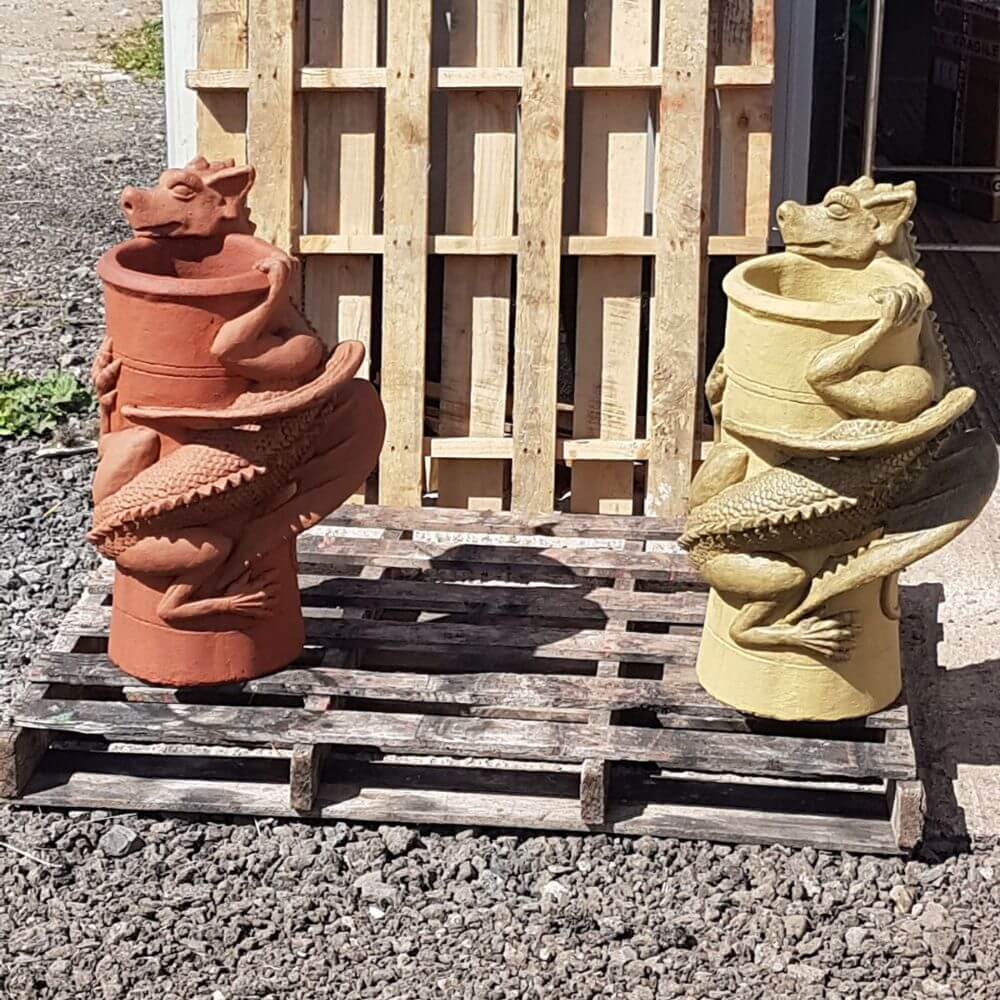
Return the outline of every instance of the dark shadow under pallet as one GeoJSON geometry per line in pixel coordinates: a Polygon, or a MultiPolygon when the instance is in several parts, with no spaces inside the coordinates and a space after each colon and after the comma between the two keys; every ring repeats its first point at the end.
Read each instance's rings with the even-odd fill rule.
{"type": "Polygon", "coordinates": [[[22,805],[280,816],[635,834],[796,845],[877,853],[907,852],[921,838],[923,807],[906,707],[903,703],[867,718],[834,724],[790,724],[752,718],[721,705],[699,688],[694,666],[707,593],[676,544],[677,528],[657,519],[554,514],[540,518],[458,511],[350,507],[299,540],[300,579],[308,640],[299,662],[277,674],[235,687],[186,690],[152,687],[122,675],[106,659],[110,574],[102,571],[66,618],[55,645],[31,665],[29,694],[14,708],[15,728],[0,731],[0,794],[22,805]]]}

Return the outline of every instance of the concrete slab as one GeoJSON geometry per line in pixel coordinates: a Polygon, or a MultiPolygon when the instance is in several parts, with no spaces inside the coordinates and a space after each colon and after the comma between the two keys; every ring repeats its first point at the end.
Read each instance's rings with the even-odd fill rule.
{"type": "Polygon", "coordinates": [[[928,836],[931,841],[963,842],[1000,836],[1000,494],[998,490],[978,520],[949,546],[907,570],[901,578],[906,650],[907,693],[912,707],[918,760],[928,793],[928,836]]]}

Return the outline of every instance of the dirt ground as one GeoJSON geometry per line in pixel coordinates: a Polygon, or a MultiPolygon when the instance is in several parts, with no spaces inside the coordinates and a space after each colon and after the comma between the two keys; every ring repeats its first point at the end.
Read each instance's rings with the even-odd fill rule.
{"type": "Polygon", "coordinates": [[[0,0],[0,97],[8,97],[22,90],[55,85],[81,85],[98,81],[113,71],[101,53],[104,38],[159,14],[161,9],[159,0],[10,0],[0,0]]]}

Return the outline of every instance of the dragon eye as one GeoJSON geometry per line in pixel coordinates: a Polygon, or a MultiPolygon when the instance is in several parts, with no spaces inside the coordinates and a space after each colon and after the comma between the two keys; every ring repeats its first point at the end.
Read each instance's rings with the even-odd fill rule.
{"type": "Polygon", "coordinates": [[[194,196],[196,192],[188,185],[182,182],[178,182],[171,186],[170,191],[175,196],[186,200],[194,196]]]}
{"type": "Polygon", "coordinates": [[[850,212],[847,206],[838,201],[833,201],[826,204],[825,208],[828,215],[835,220],[844,220],[849,216],[850,212]]]}

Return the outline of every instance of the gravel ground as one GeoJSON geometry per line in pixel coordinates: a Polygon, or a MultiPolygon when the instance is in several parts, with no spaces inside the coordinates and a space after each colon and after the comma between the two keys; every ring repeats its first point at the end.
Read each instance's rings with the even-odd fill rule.
{"type": "MultiPolygon", "coordinates": [[[[165,158],[161,87],[121,81],[107,84],[40,89],[15,99],[0,99],[0,368],[35,375],[62,369],[85,378],[102,333],[100,290],[93,268],[98,255],[128,234],[116,206],[118,194],[127,181],[155,179],[165,158]]],[[[32,649],[50,641],[61,613],[73,603],[96,557],[82,539],[89,520],[89,484],[93,469],[93,455],[57,460],[35,459],[39,441],[12,443],[0,440],[0,504],[5,538],[0,555],[0,706],[1,717],[32,649]]]]}
{"type": "MultiPolygon", "coordinates": [[[[909,862],[798,851],[607,837],[546,837],[261,821],[256,823],[95,813],[42,814],[0,808],[0,997],[23,999],[237,1000],[241,998],[720,998],[995,998],[999,988],[1000,849],[984,844],[973,854],[909,862]]],[[[100,252],[125,234],[114,206],[121,185],[153,179],[164,156],[159,91],[117,82],[93,93],[41,91],[22,101],[1,103],[0,172],[4,179],[0,234],[0,365],[37,373],[64,367],[83,374],[100,336],[100,306],[91,268],[100,252]]],[[[5,542],[0,560],[1,700],[9,697],[32,650],[47,642],[94,559],[83,544],[93,457],[36,461],[37,441],[4,447],[0,476],[5,542]]]]}

